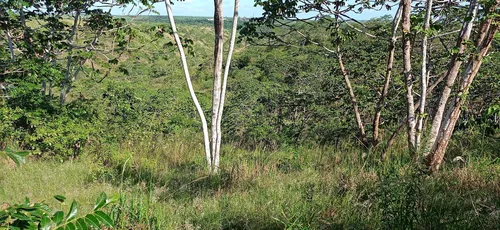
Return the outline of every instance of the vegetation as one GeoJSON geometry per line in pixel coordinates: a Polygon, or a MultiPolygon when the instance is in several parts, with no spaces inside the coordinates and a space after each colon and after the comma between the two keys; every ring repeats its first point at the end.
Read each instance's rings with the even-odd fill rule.
{"type": "MultiPolygon", "coordinates": [[[[115,200],[108,200],[106,193],[101,193],[94,206],[93,213],[88,214],[84,217],[76,218],[79,204],[75,201],[72,202],[67,214],[66,216],[63,211],[58,211],[53,214],[51,209],[46,205],[42,203],[31,203],[28,197],[24,203],[5,207],[1,216],[0,217],[0,226],[9,229],[69,229],[99,229],[102,227],[114,227],[112,219],[105,213],[99,210],[115,200]]],[[[56,195],[54,198],[60,202],[64,202],[66,198],[60,195],[56,195]]]]}
{"type": "MultiPolygon", "coordinates": [[[[462,8],[449,7],[425,30],[425,9],[410,9],[411,30],[403,31],[391,16],[356,22],[334,13],[319,20],[290,20],[306,8],[316,13],[327,8],[277,4],[283,1],[255,1],[265,7],[268,16],[241,24],[228,74],[226,104],[221,122],[222,140],[219,171],[208,170],[201,123],[186,84],[178,49],[186,49],[187,65],[195,94],[206,117],[212,114],[214,87],[214,25],[208,18],[175,17],[181,46],[177,47],[166,16],[112,16],[106,11],[93,11],[90,5],[66,5],[45,13],[36,10],[35,2],[3,1],[0,12],[2,35],[0,54],[0,81],[2,88],[0,106],[0,157],[0,229],[59,227],[70,229],[86,226],[128,229],[497,229],[500,224],[500,96],[498,10],[487,11],[499,1],[479,2],[477,17],[468,19],[462,8]],[[456,102],[460,111],[439,170],[430,170],[424,156],[434,117],[446,87],[451,87],[450,101],[456,102]],[[477,61],[477,40],[464,40],[457,47],[457,31],[469,22],[481,24],[490,19],[495,32],[472,84],[467,86],[458,74],[457,84],[444,85],[451,60],[477,61]],[[421,87],[419,66],[427,61],[429,85],[424,111],[415,109],[415,133],[400,131],[408,128],[408,72],[402,47],[409,40],[414,88],[421,87]],[[427,59],[423,62],[421,41],[425,33],[428,37],[427,59]],[[392,46],[394,59],[388,76],[388,58],[392,46]],[[411,147],[420,135],[422,148],[411,147]],[[415,141],[409,143],[407,135],[415,135],[415,141]],[[79,200],[72,204],[63,200],[79,200]]],[[[474,26],[471,32],[471,39],[480,38],[481,26],[474,26]]],[[[412,91],[415,105],[420,102],[421,91],[412,91]]],[[[151,4],[135,2],[141,9],[150,10],[151,4]]],[[[222,28],[229,29],[234,25],[227,20],[222,28]]],[[[220,50],[229,51],[229,42],[220,50]]],[[[451,115],[455,104],[448,103],[451,115]]]]}

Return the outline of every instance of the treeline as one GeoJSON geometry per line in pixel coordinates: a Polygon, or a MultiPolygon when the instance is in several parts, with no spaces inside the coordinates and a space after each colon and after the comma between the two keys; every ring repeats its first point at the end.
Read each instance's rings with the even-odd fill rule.
{"type": "MultiPolygon", "coordinates": [[[[174,16],[175,20],[177,24],[184,25],[196,26],[209,27],[213,27],[213,17],[207,17],[185,16],[174,16]]],[[[168,17],[159,15],[141,15],[133,18],[136,23],[159,24],[168,24],[169,22],[168,17]]],[[[224,18],[224,25],[225,29],[231,29],[232,25],[232,18],[224,18]]],[[[128,20],[132,20],[132,17],[123,17],[128,20]]],[[[240,19],[240,23],[248,20],[246,19],[240,19]]],[[[122,17],[117,15],[116,17],[122,17]]]]}
{"type": "MultiPolygon", "coordinates": [[[[180,136],[201,139],[199,122],[185,85],[173,41],[168,33],[166,16],[140,16],[134,20],[137,24],[126,25],[129,18],[113,17],[101,11],[90,11],[87,15],[107,19],[98,24],[89,21],[74,30],[72,45],[62,38],[72,36],[73,26],[67,22],[58,24],[62,29],[60,35],[48,29],[31,30],[32,25],[25,26],[14,24],[2,28],[11,37],[2,41],[0,80],[4,86],[0,115],[2,122],[0,129],[1,148],[14,145],[41,155],[51,154],[66,158],[79,153],[90,144],[124,142],[131,139],[152,140],[160,136],[180,136]],[[62,104],[59,91],[69,97],[62,104]],[[11,53],[9,38],[16,45],[11,53]]],[[[262,147],[276,149],[282,146],[307,144],[318,145],[335,145],[346,139],[354,140],[362,146],[369,148],[363,137],[371,140],[375,113],[385,79],[387,51],[391,37],[391,18],[384,17],[363,22],[365,35],[346,25],[340,26],[344,31],[340,48],[343,54],[344,69],[349,75],[361,121],[367,136],[361,137],[353,110],[353,100],[335,53],[329,52],[317,44],[330,47],[339,43],[339,38],[320,29],[329,25],[328,21],[295,22],[291,27],[272,28],[263,26],[261,32],[251,31],[253,24],[246,24],[240,32],[240,40],[231,68],[225,117],[222,123],[225,143],[247,148],[262,147]],[[304,36],[292,35],[299,30],[303,32],[304,36]]],[[[498,43],[496,38],[484,63],[463,107],[457,129],[498,139],[500,89],[498,43]]],[[[196,91],[203,108],[209,108],[212,79],[212,22],[203,17],[176,17],[177,23],[182,25],[180,34],[189,52],[189,63],[196,91]]],[[[406,107],[405,102],[402,54],[397,51],[392,69],[393,77],[384,102],[380,123],[380,134],[384,143],[396,132],[403,136],[400,124],[404,123],[406,107]]],[[[430,65],[434,71],[430,78],[430,84],[437,83],[433,92],[442,92],[444,84],[440,76],[453,52],[456,32],[431,41],[430,65]]],[[[439,97],[432,93],[428,103],[428,116],[433,116],[439,97]]],[[[412,31],[415,35],[413,54],[416,65],[420,64],[417,31],[412,31]]],[[[416,67],[412,73],[417,76],[420,72],[416,67]]],[[[459,23],[454,22],[452,29],[459,28],[459,23]]],[[[36,19],[27,17],[28,24],[36,19]]],[[[398,39],[396,46],[401,48],[402,44],[398,39]]],[[[227,21],[225,27],[232,26],[227,21]]],[[[52,28],[47,23],[44,28],[52,28]]]]}

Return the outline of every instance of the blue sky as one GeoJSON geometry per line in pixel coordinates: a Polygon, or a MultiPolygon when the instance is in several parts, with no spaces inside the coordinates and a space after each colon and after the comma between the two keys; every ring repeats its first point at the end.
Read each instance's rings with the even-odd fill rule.
{"type": "MultiPolygon", "coordinates": [[[[213,0],[185,0],[184,2],[174,1],[173,12],[175,16],[205,16],[209,17],[213,16],[213,0]]],[[[262,9],[254,6],[254,0],[240,0],[240,8],[239,12],[241,17],[258,17],[262,15],[262,9]]],[[[384,10],[380,12],[374,11],[366,11],[361,14],[351,14],[349,15],[359,20],[371,19],[370,18],[383,16],[387,14],[394,14],[394,10],[388,11],[384,10]]],[[[225,17],[231,17],[233,13],[233,8],[234,0],[223,0],[223,9],[225,17]]],[[[155,9],[162,15],[166,15],[165,4],[163,2],[155,4],[155,9]]],[[[121,10],[116,10],[118,11],[113,11],[113,14],[121,14],[121,10]]]]}

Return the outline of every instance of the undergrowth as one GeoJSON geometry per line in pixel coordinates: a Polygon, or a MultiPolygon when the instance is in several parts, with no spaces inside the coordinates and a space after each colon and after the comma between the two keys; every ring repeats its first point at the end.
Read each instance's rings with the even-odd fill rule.
{"type": "Polygon", "coordinates": [[[449,158],[443,171],[431,177],[421,172],[412,164],[404,149],[396,149],[384,163],[377,159],[378,151],[367,151],[347,141],[336,147],[288,147],[272,151],[263,149],[245,150],[227,145],[223,149],[222,171],[217,175],[208,175],[199,140],[186,141],[181,138],[163,138],[155,137],[155,141],[144,139],[140,141],[129,140],[119,144],[105,144],[93,146],[91,151],[72,161],[61,163],[48,160],[35,160],[19,168],[1,163],[0,194],[1,202],[22,201],[26,195],[33,200],[49,200],[53,194],[63,193],[82,202],[82,216],[91,211],[92,200],[101,192],[120,194],[120,201],[108,209],[118,229],[478,229],[496,229],[500,224],[500,167],[494,157],[494,149],[481,151],[486,155],[480,156],[474,151],[475,145],[467,146],[462,150],[462,154],[470,153],[465,163],[454,162],[449,158]]]}

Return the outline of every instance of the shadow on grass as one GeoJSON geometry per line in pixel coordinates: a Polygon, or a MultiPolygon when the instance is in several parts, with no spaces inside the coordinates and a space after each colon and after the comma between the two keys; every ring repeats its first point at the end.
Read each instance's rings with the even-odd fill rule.
{"type": "Polygon", "coordinates": [[[169,199],[182,200],[192,200],[198,197],[207,197],[215,195],[218,192],[231,188],[234,181],[234,172],[227,171],[223,169],[216,175],[209,175],[205,167],[195,162],[187,162],[168,166],[168,171],[158,172],[158,170],[150,169],[146,167],[136,166],[131,167],[125,164],[120,164],[112,166],[109,171],[101,172],[96,177],[100,180],[114,185],[114,186],[126,188],[139,187],[150,189],[155,189],[162,191],[158,195],[158,201],[164,201],[169,199]]]}

